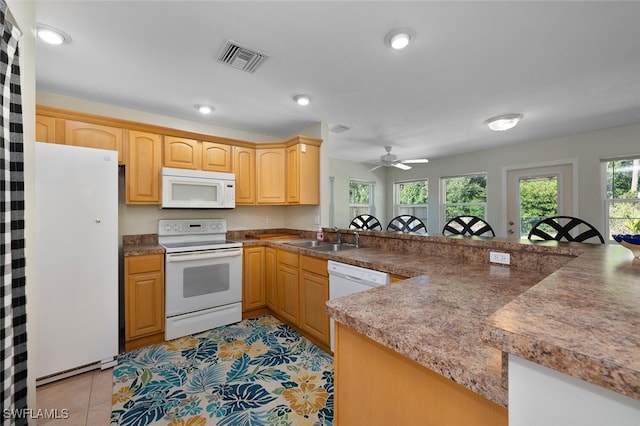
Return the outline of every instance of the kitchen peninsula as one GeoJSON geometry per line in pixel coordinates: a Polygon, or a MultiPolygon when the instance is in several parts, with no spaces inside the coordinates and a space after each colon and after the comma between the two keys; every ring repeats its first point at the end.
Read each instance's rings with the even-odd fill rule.
{"type": "MultiPolygon", "coordinates": [[[[627,250],[616,245],[593,246],[584,244],[503,240],[484,241],[427,237],[442,253],[459,248],[458,256],[435,256],[436,248],[429,254],[419,255],[419,251],[429,251],[427,242],[412,252],[385,251],[375,248],[340,253],[340,261],[407,275],[411,269],[415,278],[327,302],[329,314],[339,322],[336,346],[336,419],[339,424],[458,424],[507,424],[508,388],[514,385],[508,378],[509,357],[516,356],[605,389],[625,399],[623,419],[638,419],[640,412],[640,336],[637,331],[640,314],[640,265],[627,250]],[[557,272],[485,264],[477,253],[489,249],[511,251],[516,263],[522,254],[543,266],[546,253],[557,272]],[[366,404],[367,410],[352,410],[366,404]]],[[[610,420],[622,421],[609,412],[610,420]]],[[[403,245],[403,240],[388,243],[403,245]]],[[[589,407],[569,407],[574,410],[589,407]]]]}

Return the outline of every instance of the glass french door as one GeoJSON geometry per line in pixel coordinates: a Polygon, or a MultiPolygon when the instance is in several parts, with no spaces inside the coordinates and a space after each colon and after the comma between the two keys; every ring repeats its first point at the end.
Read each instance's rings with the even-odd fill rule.
{"type": "Polygon", "coordinates": [[[511,170],[507,172],[507,230],[508,236],[518,236],[522,238],[527,238],[529,231],[535,223],[543,218],[560,215],[572,215],[573,209],[573,172],[571,164],[511,170]]]}

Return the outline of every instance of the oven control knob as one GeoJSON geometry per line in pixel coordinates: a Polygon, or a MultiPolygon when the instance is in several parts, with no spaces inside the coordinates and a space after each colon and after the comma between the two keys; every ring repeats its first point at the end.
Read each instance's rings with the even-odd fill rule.
{"type": "Polygon", "coordinates": [[[174,224],[173,230],[176,232],[180,231],[179,230],[179,226],[176,224],[175,226],[174,224]]]}
{"type": "Polygon", "coordinates": [[[171,229],[171,225],[167,224],[166,226],[165,224],[165,231],[170,231],[171,229]]]}

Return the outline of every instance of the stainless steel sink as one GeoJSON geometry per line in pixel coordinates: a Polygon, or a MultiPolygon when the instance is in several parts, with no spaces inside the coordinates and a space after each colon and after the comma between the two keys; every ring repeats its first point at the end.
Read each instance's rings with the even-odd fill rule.
{"type": "Polygon", "coordinates": [[[342,251],[346,250],[355,249],[355,245],[342,243],[341,244],[335,243],[329,243],[325,245],[321,245],[314,248],[313,249],[317,251],[332,252],[342,251]]]}
{"type": "Polygon", "coordinates": [[[326,242],[321,242],[313,240],[311,241],[289,242],[285,244],[306,248],[314,248],[321,247],[326,245],[330,245],[332,243],[326,242]]]}
{"type": "Polygon", "coordinates": [[[321,242],[313,240],[315,241],[310,241],[290,242],[286,243],[286,244],[304,248],[307,248],[318,251],[330,252],[334,252],[352,249],[356,249],[355,245],[342,243],[341,244],[335,243],[325,242],[323,241],[321,242]]]}

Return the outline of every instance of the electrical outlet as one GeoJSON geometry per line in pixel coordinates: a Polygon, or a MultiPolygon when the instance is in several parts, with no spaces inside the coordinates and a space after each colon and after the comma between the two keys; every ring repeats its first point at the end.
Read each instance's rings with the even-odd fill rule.
{"type": "Polygon", "coordinates": [[[266,224],[270,224],[271,222],[271,218],[270,216],[266,216],[266,224]]]}
{"type": "Polygon", "coordinates": [[[490,262],[509,265],[510,263],[510,254],[508,253],[494,252],[490,252],[490,262]]]}

